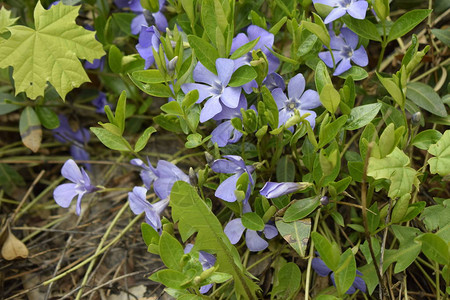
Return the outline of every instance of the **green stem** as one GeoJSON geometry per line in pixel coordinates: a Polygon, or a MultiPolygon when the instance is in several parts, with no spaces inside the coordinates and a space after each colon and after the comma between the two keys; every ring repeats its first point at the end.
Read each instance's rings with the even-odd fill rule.
{"type": "MultiPolygon", "coordinates": [[[[306,277],[305,288],[305,300],[309,300],[310,299],[309,295],[309,291],[311,283],[311,274],[312,260],[314,257],[314,244],[313,240],[311,240],[311,244],[309,256],[308,261],[306,277]]],[[[317,230],[318,225],[319,221],[321,208],[319,208],[317,212],[316,217],[314,221],[313,232],[316,232],[317,230]]]]}

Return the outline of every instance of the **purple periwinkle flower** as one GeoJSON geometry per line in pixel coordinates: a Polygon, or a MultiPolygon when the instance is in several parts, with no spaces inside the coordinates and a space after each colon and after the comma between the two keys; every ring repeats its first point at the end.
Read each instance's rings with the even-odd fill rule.
{"type": "MultiPolygon", "coordinates": [[[[368,62],[368,56],[363,46],[361,46],[357,49],[356,49],[358,42],[358,35],[347,28],[342,28],[340,36],[336,36],[332,30],[330,33],[330,47],[333,53],[336,65],[336,68],[333,74],[335,76],[339,75],[351,68],[350,60],[356,64],[362,67],[367,66],[368,62]]],[[[333,68],[333,62],[330,51],[319,52],[319,57],[323,60],[328,67],[333,68]]]]}
{"type": "Polygon", "coordinates": [[[177,181],[184,181],[190,184],[189,176],[187,175],[176,166],[168,161],[162,160],[158,161],[156,169],[152,166],[150,162],[147,157],[148,166],[140,159],[135,159],[131,160],[131,164],[142,168],[140,175],[143,181],[146,188],[150,189],[153,182],[153,188],[157,196],[161,199],[165,199],[169,197],[173,184],[177,181]]]}
{"type": "Polygon", "coordinates": [[[151,13],[143,8],[139,0],[115,0],[115,4],[120,8],[129,7],[131,11],[138,15],[131,21],[131,33],[137,35],[141,30],[141,26],[150,26],[155,25],[161,31],[165,32],[168,25],[167,19],[161,11],[164,8],[165,0],[159,0],[159,11],[155,13],[151,13]]]}
{"type": "Polygon", "coordinates": [[[267,182],[264,186],[260,191],[260,194],[269,199],[274,198],[293,193],[297,191],[303,187],[303,185],[299,183],[295,182],[284,182],[280,183],[274,182],[267,182]]]}
{"type": "Polygon", "coordinates": [[[136,48],[141,57],[145,60],[145,69],[147,69],[154,64],[155,60],[154,56],[153,49],[157,52],[159,51],[159,46],[161,43],[160,38],[160,34],[157,28],[153,26],[148,27],[143,25],[141,28],[141,32],[139,36],[139,42],[136,46],[136,48]]]}
{"type": "Polygon", "coordinates": [[[225,201],[230,202],[234,202],[238,199],[235,194],[236,188],[236,184],[239,178],[242,174],[247,173],[249,180],[249,184],[246,192],[245,203],[250,195],[251,191],[251,187],[255,184],[251,174],[254,170],[254,167],[250,165],[246,165],[244,161],[240,156],[232,155],[226,155],[223,157],[227,159],[219,159],[214,161],[211,165],[211,169],[215,172],[219,173],[234,174],[229,177],[220,184],[215,193],[215,196],[225,201]]]}
{"type": "Polygon", "coordinates": [[[197,82],[202,82],[200,83],[187,83],[182,85],[181,88],[185,94],[193,90],[198,90],[199,96],[197,103],[201,103],[208,98],[200,114],[200,122],[205,122],[220,113],[224,106],[231,108],[236,108],[239,104],[241,92],[241,87],[229,87],[228,84],[235,69],[235,64],[232,59],[218,58],[216,61],[216,68],[219,75],[215,75],[199,62],[196,66],[193,72],[193,79],[197,82]]]}
{"type": "Polygon", "coordinates": [[[145,221],[155,229],[156,231],[161,232],[162,227],[160,214],[163,212],[169,203],[169,197],[152,204],[147,201],[146,198],[147,189],[143,187],[134,187],[132,192],[128,192],[129,198],[130,207],[134,214],[138,215],[145,211],[145,221]]]}
{"type": "Polygon", "coordinates": [[[93,100],[92,103],[96,108],[96,112],[99,113],[105,114],[105,109],[103,108],[107,105],[111,106],[111,105],[107,100],[106,94],[103,92],[99,92],[99,93],[98,97],[93,100]]]}
{"type": "Polygon", "coordinates": [[[323,23],[327,24],[341,17],[347,13],[351,16],[356,19],[363,19],[365,18],[368,5],[367,1],[363,0],[313,0],[313,4],[323,4],[334,8],[325,19],[323,23]]]}
{"type": "Polygon", "coordinates": [[[272,91],[272,94],[279,110],[279,126],[286,123],[290,117],[294,116],[297,109],[302,117],[305,113],[311,114],[305,119],[308,120],[313,129],[315,125],[316,112],[310,110],[321,105],[318,93],[315,91],[310,89],[305,91],[305,80],[302,74],[297,74],[288,83],[288,98],[281,88],[277,88],[272,91]]]}
{"type": "MultiPolygon", "coordinates": [[[[76,160],[84,160],[86,161],[90,159],[90,155],[85,149],[85,144],[89,141],[90,137],[89,129],[84,128],[80,128],[77,130],[73,130],[69,123],[68,119],[63,115],[59,115],[60,126],[57,128],[52,130],[53,135],[56,140],[62,143],[70,143],[70,153],[72,157],[76,160]]],[[[89,171],[91,168],[90,164],[84,164],[89,171]]]]}
{"type": "MultiPolygon", "coordinates": [[[[216,261],[216,257],[213,255],[207,252],[203,251],[199,251],[199,262],[201,263],[203,271],[204,271],[213,267],[216,261]]],[[[199,290],[201,294],[205,294],[206,293],[212,288],[213,284],[206,284],[208,285],[201,286],[199,290]]],[[[187,244],[184,250],[184,254],[190,253],[194,245],[190,243],[188,244],[187,244]]]]}
{"type": "Polygon", "coordinates": [[[78,195],[77,203],[76,208],[76,214],[80,216],[81,210],[81,200],[84,194],[93,192],[98,189],[92,185],[89,177],[82,167],[81,170],[73,159],[68,159],[64,164],[62,168],[61,173],[64,177],[73,183],[68,183],[62,184],[56,187],[53,193],[53,196],[57,204],[64,208],[69,207],[74,197],[78,195]]]}
{"type": "Polygon", "coordinates": [[[247,101],[244,95],[241,94],[238,106],[235,108],[229,108],[224,106],[221,112],[214,117],[215,120],[225,120],[217,126],[211,133],[212,137],[211,140],[213,143],[217,143],[219,147],[223,147],[229,144],[235,143],[240,140],[242,136],[241,132],[235,129],[231,123],[231,119],[238,117],[242,119],[241,108],[247,109],[247,101]]]}
{"type": "Polygon", "coordinates": [[[266,77],[262,83],[262,85],[264,85],[270,90],[268,91],[272,91],[277,88],[281,88],[284,92],[285,88],[285,83],[283,78],[277,73],[271,73],[266,77]]]}
{"type": "MultiPolygon", "coordinates": [[[[321,258],[315,257],[312,261],[312,267],[319,276],[324,277],[328,276],[331,272],[331,279],[334,286],[336,286],[334,276],[334,272],[326,266],[326,265],[321,258]]],[[[357,289],[363,292],[364,294],[366,291],[366,285],[364,281],[361,276],[363,275],[360,271],[356,270],[356,276],[354,281],[352,285],[346,292],[346,294],[351,294],[355,293],[357,289]]]]}
{"type": "Polygon", "coordinates": [[[94,59],[92,63],[86,60],[84,63],[84,68],[87,69],[91,69],[95,70],[96,69],[100,69],[101,71],[104,69],[105,61],[105,56],[104,56],[99,59],[94,59]]]}
{"type": "MultiPolygon", "coordinates": [[[[252,50],[240,57],[235,60],[235,70],[243,65],[250,65],[250,62],[253,60],[252,53],[253,50],[260,50],[266,55],[268,62],[268,72],[269,74],[274,72],[279,68],[280,62],[278,58],[271,53],[268,49],[272,49],[274,41],[274,35],[266,30],[255,25],[250,25],[247,29],[247,34],[240,33],[233,39],[231,48],[230,55],[234,53],[238,48],[249,42],[259,38],[258,43],[254,46],[252,50]]],[[[243,85],[244,91],[248,94],[252,92],[252,88],[257,88],[257,84],[255,80],[253,80],[243,85]]]]}
{"type": "Polygon", "coordinates": [[[225,228],[224,231],[227,236],[232,244],[236,244],[240,240],[243,233],[246,230],[245,238],[248,249],[253,252],[257,252],[266,249],[269,243],[259,236],[263,233],[267,239],[271,239],[277,236],[278,232],[275,226],[266,224],[262,232],[246,229],[242,223],[241,218],[236,218],[228,223],[225,228]]]}

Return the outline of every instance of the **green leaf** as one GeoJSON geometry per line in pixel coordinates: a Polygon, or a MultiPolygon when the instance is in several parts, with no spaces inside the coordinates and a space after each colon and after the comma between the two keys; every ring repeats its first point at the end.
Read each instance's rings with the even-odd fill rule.
{"type": "Polygon", "coordinates": [[[404,14],[395,21],[391,28],[389,32],[388,38],[388,42],[389,42],[403,36],[415,27],[420,23],[430,14],[432,10],[426,9],[415,9],[404,14]]]}
{"type": "Polygon", "coordinates": [[[180,124],[180,120],[175,116],[171,116],[160,114],[162,115],[156,116],[153,118],[154,122],[166,130],[169,131],[177,133],[182,131],[180,124]]]}
{"type": "Polygon", "coordinates": [[[208,37],[217,47],[219,46],[215,44],[217,39],[217,33],[222,34],[224,33],[226,28],[228,24],[224,10],[222,4],[217,0],[202,0],[201,4],[201,14],[203,26],[208,37]],[[216,29],[220,29],[218,33],[216,29]]]}
{"type": "Polygon", "coordinates": [[[317,64],[315,71],[315,82],[317,90],[319,94],[322,92],[323,87],[327,85],[328,84],[332,84],[331,78],[328,72],[328,69],[324,62],[320,60],[317,64]]]}
{"type": "Polygon", "coordinates": [[[378,209],[378,205],[376,202],[368,209],[371,211],[367,211],[367,220],[369,232],[373,234],[377,229],[379,225],[380,221],[380,215],[378,209]]]}
{"type": "Polygon", "coordinates": [[[368,77],[368,75],[367,71],[362,68],[358,66],[352,66],[350,69],[339,75],[338,76],[338,77],[345,79],[350,76],[355,80],[357,81],[362,80],[368,77]]]}
{"type": "Polygon", "coordinates": [[[279,160],[276,167],[276,177],[278,182],[293,182],[295,178],[295,166],[293,161],[287,156],[282,156],[279,160]]]}
{"type": "Polygon", "coordinates": [[[417,180],[416,175],[417,171],[410,167],[409,168],[410,159],[402,150],[395,148],[392,153],[391,153],[384,158],[380,159],[372,157],[369,160],[367,175],[372,177],[375,179],[386,179],[390,180],[390,186],[388,194],[389,198],[397,198],[411,192],[412,188],[412,184],[415,184],[417,180]]]}
{"type": "Polygon", "coordinates": [[[394,100],[401,108],[403,108],[405,104],[405,99],[403,94],[400,88],[399,87],[392,78],[386,78],[382,77],[379,73],[376,73],[378,78],[382,84],[383,85],[394,100]]]}
{"type": "Polygon", "coordinates": [[[450,216],[450,204],[447,199],[442,205],[440,204],[433,205],[425,208],[420,216],[420,220],[422,220],[425,225],[427,230],[431,232],[439,229],[443,228],[449,224],[450,216]]]}
{"type": "Polygon", "coordinates": [[[247,43],[236,49],[230,57],[230,59],[236,59],[246,54],[254,48],[259,41],[260,39],[260,37],[257,38],[247,43]]]}
{"type": "Polygon", "coordinates": [[[185,112],[189,108],[196,103],[199,97],[199,93],[198,90],[193,90],[187,93],[182,101],[182,107],[185,112]]]}
{"type": "Polygon", "coordinates": [[[17,186],[24,186],[25,182],[23,178],[15,169],[10,166],[6,164],[0,163],[0,185],[8,195],[11,195],[14,191],[17,186]]]}
{"type": "Polygon", "coordinates": [[[141,231],[143,239],[146,245],[149,246],[150,244],[154,244],[159,245],[160,236],[156,230],[153,227],[146,223],[141,223],[141,231]]]}
{"type": "Polygon", "coordinates": [[[261,217],[255,212],[249,212],[242,215],[242,223],[245,228],[256,231],[259,231],[263,230],[265,225],[261,217]]]}
{"type": "Polygon", "coordinates": [[[156,132],[156,130],[154,127],[150,126],[144,131],[137,141],[135,145],[134,150],[136,153],[139,152],[144,149],[147,144],[149,139],[154,132],[156,132]]]}
{"type": "Polygon", "coordinates": [[[397,200],[391,214],[391,219],[392,223],[400,223],[404,220],[403,219],[407,212],[409,206],[409,202],[411,198],[411,194],[405,194],[397,200]]]}
{"type": "Polygon", "coordinates": [[[149,69],[147,70],[142,70],[134,71],[131,76],[136,80],[145,83],[161,83],[165,81],[164,78],[159,70],[155,69],[149,69]]]}
{"type": "Polygon", "coordinates": [[[381,42],[382,40],[375,25],[376,24],[374,24],[368,20],[364,19],[361,20],[353,18],[348,15],[347,15],[342,18],[345,23],[349,29],[358,34],[359,36],[367,39],[381,42]]]}
{"type": "Polygon", "coordinates": [[[170,234],[164,231],[163,232],[159,241],[159,250],[160,256],[163,262],[169,269],[180,270],[180,265],[181,259],[184,254],[183,248],[176,238],[175,238],[170,234]]]}
{"type": "Polygon", "coordinates": [[[122,137],[114,134],[107,130],[107,129],[95,127],[91,127],[90,129],[105,146],[113,150],[122,151],[130,151],[131,147],[127,141],[122,137]]]}
{"type": "Polygon", "coordinates": [[[442,133],[436,130],[432,129],[428,129],[420,132],[412,139],[411,144],[422,150],[428,150],[429,148],[432,144],[436,144],[442,136],[442,133]]]}
{"type": "Polygon", "coordinates": [[[290,222],[305,218],[307,216],[313,211],[320,205],[320,201],[318,197],[309,197],[311,198],[307,198],[299,200],[298,200],[290,206],[289,207],[286,211],[284,215],[283,220],[286,222],[290,222]]]}
{"type": "Polygon", "coordinates": [[[192,133],[187,136],[187,140],[185,144],[185,147],[191,149],[191,148],[195,148],[199,146],[208,141],[211,137],[210,135],[202,140],[202,136],[198,133],[192,133]]]}
{"type": "Polygon", "coordinates": [[[407,84],[406,97],[412,101],[420,107],[438,116],[443,117],[447,117],[447,112],[442,100],[432,87],[426,84],[419,82],[411,82],[407,84]]]}
{"type": "Polygon", "coordinates": [[[450,263],[449,247],[445,241],[437,235],[432,233],[426,233],[415,239],[422,242],[422,251],[429,259],[439,263],[439,264],[446,265],[450,263]]]}
{"type": "Polygon", "coordinates": [[[279,299],[291,299],[291,297],[295,295],[297,291],[300,287],[301,279],[301,273],[300,269],[297,264],[293,263],[294,262],[289,262],[282,266],[276,275],[277,283],[273,288],[271,294],[272,297],[276,296],[278,300],[279,299]]]}
{"type": "Polygon", "coordinates": [[[415,238],[421,234],[421,231],[416,228],[397,225],[391,225],[391,227],[395,236],[399,241],[400,245],[398,249],[399,250],[395,250],[395,256],[394,261],[397,261],[394,271],[396,273],[402,272],[404,270],[410,265],[411,265],[420,253],[421,248],[421,244],[415,241],[415,238]]]}
{"type": "Polygon", "coordinates": [[[33,108],[28,105],[22,112],[20,117],[19,126],[20,135],[23,143],[28,148],[34,152],[38,151],[40,147],[42,139],[42,133],[41,124],[37,115],[33,108]]]}
{"type": "Polygon", "coordinates": [[[173,220],[179,222],[179,228],[193,228],[192,233],[188,236],[183,236],[184,241],[197,230],[197,234],[194,249],[207,251],[216,255],[217,259],[218,271],[228,273],[232,275],[234,280],[237,296],[241,295],[249,299],[256,299],[256,291],[260,288],[246,274],[245,269],[241,263],[240,256],[237,250],[231,243],[223,231],[222,225],[203,200],[199,197],[194,188],[186,182],[178,181],[173,186],[170,197],[170,204],[172,208],[172,214],[173,220]]]}
{"type": "Polygon", "coordinates": [[[161,106],[161,110],[170,115],[183,116],[184,114],[184,113],[180,104],[176,101],[171,101],[161,106]]]}
{"type": "Polygon", "coordinates": [[[122,69],[122,63],[123,55],[121,51],[115,45],[111,45],[109,50],[108,57],[108,63],[111,70],[115,73],[121,73],[122,69]]]}
{"type": "Polygon", "coordinates": [[[2,43],[0,55],[0,69],[10,66],[14,68],[13,76],[15,84],[16,94],[24,91],[31,100],[43,95],[47,80],[54,86],[61,98],[65,99],[66,94],[74,88],[79,87],[82,83],[90,81],[79,59],[86,59],[91,62],[105,54],[100,43],[95,38],[95,32],[87,30],[79,26],[75,22],[80,6],[67,6],[60,3],[46,11],[38,1],[34,11],[35,29],[23,26],[12,26],[7,29],[11,32],[11,37],[2,43]]]}
{"type": "Polygon", "coordinates": [[[120,134],[122,135],[124,131],[125,127],[126,109],[126,102],[127,96],[126,91],[122,91],[122,92],[118,100],[115,112],[115,114],[114,118],[115,122],[113,122],[120,130],[120,134]]]}
{"type": "Polygon", "coordinates": [[[441,41],[445,44],[445,45],[450,46],[450,28],[447,27],[446,29],[431,29],[432,33],[441,41]]]}
{"type": "Polygon", "coordinates": [[[248,65],[246,65],[239,67],[232,75],[232,76],[228,85],[232,87],[239,87],[251,81],[257,77],[257,74],[253,67],[252,67],[248,65]]]}
{"type": "Polygon", "coordinates": [[[330,243],[327,239],[317,232],[313,232],[311,235],[315,247],[319,253],[320,257],[324,262],[332,271],[336,271],[339,267],[340,263],[339,264],[341,254],[340,250],[336,243],[330,243]]]}
{"type": "Polygon", "coordinates": [[[190,45],[194,50],[195,55],[200,62],[209,70],[213,73],[217,75],[217,69],[216,71],[215,63],[219,55],[216,49],[209,43],[203,39],[198,37],[194,35],[189,35],[188,40],[190,45]]]}
{"type": "Polygon", "coordinates": [[[188,278],[185,274],[179,271],[171,269],[165,269],[157,272],[153,274],[150,278],[150,280],[156,281],[161,283],[170,288],[177,289],[181,289],[183,284],[188,278]]]}
{"type": "Polygon", "coordinates": [[[384,130],[380,137],[379,142],[378,144],[381,158],[385,157],[393,151],[396,146],[396,141],[394,133],[395,131],[395,127],[393,123],[390,123],[384,130]]]}
{"type": "Polygon", "coordinates": [[[355,279],[356,275],[356,263],[355,258],[353,254],[352,249],[349,248],[342,254],[339,261],[339,265],[338,269],[334,272],[335,281],[337,290],[340,295],[344,295],[347,290],[351,287],[355,279]]]}
{"type": "Polygon", "coordinates": [[[442,176],[450,175],[450,130],[446,130],[441,138],[437,143],[430,146],[428,150],[429,153],[435,156],[435,157],[429,159],[428,164],[430,165],[430,169],[431,173],[436,174],[436,173],[442,176]]]}
{"type": "Polygon", "coordinates": [[[327,144],[331,141],[337,136],[339,132],[346,122],[348,117],[344,115],[343,115],[334,121],[321,127],[319,134],[319,140],[318,147],[321,148],[327,144]]]}
{"type": "Polygon", "coordinates": [[[262,86],[261,88],[261,92],[263,97],[263,101],[267,109],[266,108],[265,114],[269,113],[270,114],[272,118],[269,118],[269,125],[270,125],[272,129],[274,129],[278,128],[279,118],[278,107],[271,93],[266,86],[262,86]]]}
{"type": "Polygon", "coordinates": [[[311,230],[311,219],[307,218],[308,219],[299,220],[292,222],[286,222],[282,220],[278,220],[275,222],[278,230],[280,234],[297,253],[303,258],[305,257],[309,238],[311,230]]]}
{"type": "Polygon", "coordinates": [[[340,96],[338,91],[334,88],[332,84],[326,84],[323,88],[320,93],[320,100],[325,108],[332,114],[334,114],[339,105],[340,101],[340,96]]]}
{"type": "Polygon", "coordinates": [[[37,107],[36,105],[36,113],[39,118],[40,121],[43,126],[48,129],[54,129],[59,127],[60,125],[59,119],[56,113],[51,109],[47,107],[38,105],[37,107]]]}
{"type": "MultiPolygon", "coordinates": [[[[8,31],[7,27],[8,27],[14,24],[19,18],[11,18],[11,11],[6,9],[5,7],[1,7],[0,10],[0,34],[4,33],[8,31]]],[[[0,35],[0,43],[4,40],[0,35]]]]}
{"type": "Polygon", "coordinates": [[[363,127],[371,122],[376,116],[381,108],[382,104],[380,103],[374,103],[376,104],[371,104],[359,106],[351,109],[351,111],[345,127],[346,130],[355,130],[363,127]]]}

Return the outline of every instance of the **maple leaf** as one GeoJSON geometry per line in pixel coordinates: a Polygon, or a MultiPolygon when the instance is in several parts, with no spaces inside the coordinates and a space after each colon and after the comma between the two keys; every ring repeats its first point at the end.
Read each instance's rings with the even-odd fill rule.
{"type": "Polygon", "coordinates": [[[75,22],[80,6],[67,6],[60,3],[46,11],[38,1],[34,11],[35,29],[19,25],[6,28],[12,33],[9,39],[1,43],[0,62],[0,68],[14,67],[13,77],[15,82],[16,94],[24,91],[31,100],[43,95],[47,81],[52,84],[63,100],[66,94],[74,88],[79,87],[82,83],[90,81],[79,59],[85,59],[91,62],[105,54],[101,44],[95,38],[95,32],[87,30],[79,26],[75,22]]]}
{"type": "Polygon", "coordinates": [[[437,173],[442,176],[450,175],[450,130],[446,130],[443,135],[437,143],[430,146],[428,150],[429,153],[435,156],[435,157],[429,159],[428,161],[430,168],[431,173],[435,174],[437,173]]]}
{"type": "MultiPolygon", "coordinates": [[[[11,13],[11,11],[6,10],[3,6],[0,10],[0,34],[2,34],[8,31],[7,28],[7,27],[12,25],[16,22],[18,18],[12,18],[10,17],[11,13]]],[[[0,37],[0,43],[5,40],[1,35],[0,37]]]]}

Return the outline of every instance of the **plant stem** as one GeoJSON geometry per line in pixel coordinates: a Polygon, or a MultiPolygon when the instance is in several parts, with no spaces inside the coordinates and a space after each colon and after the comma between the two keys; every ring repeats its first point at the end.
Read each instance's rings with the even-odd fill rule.
{"type": "MultiPolygon", "coordinates": [[[[305,300],[310,300],[309,293],[311,277],[311,272],[312,260],[314,257],[314,243],[311,239],[311,244],[309,256],[308,261],[306,277],[305,288],[305,300]]],[[[319,221],[321,208],[319,208],[317,212],[316,217],[314,221],[313,231],[311,232],[316,232],[317,230],[318,225],[319,221]]]]}

